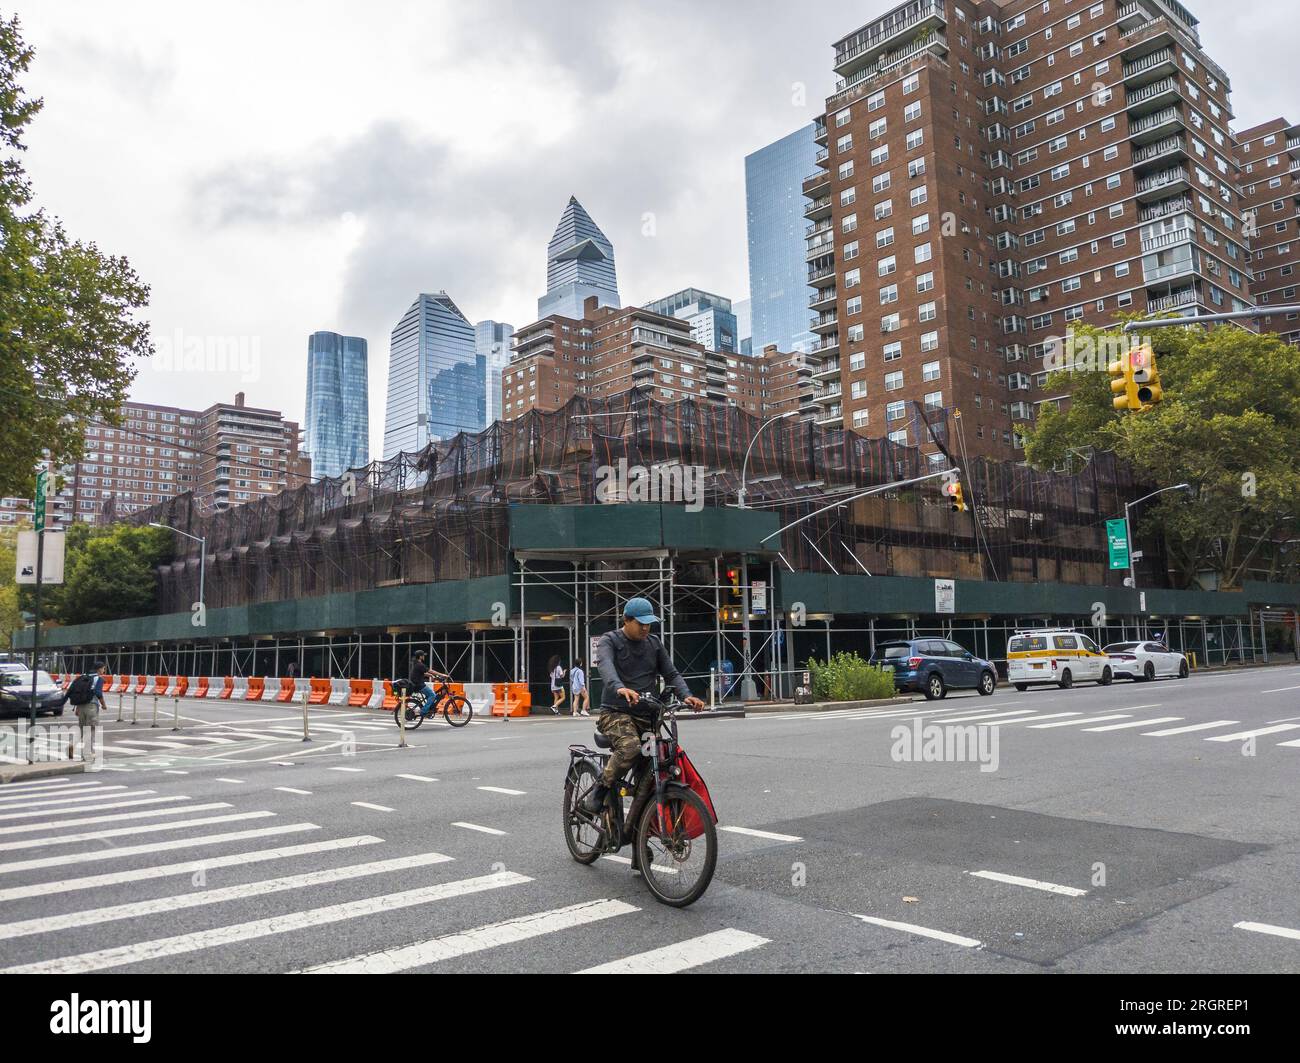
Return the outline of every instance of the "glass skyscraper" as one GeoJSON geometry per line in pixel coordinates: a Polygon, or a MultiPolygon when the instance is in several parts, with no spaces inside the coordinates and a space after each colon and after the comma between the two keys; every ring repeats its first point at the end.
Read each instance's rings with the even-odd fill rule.
{"type": "Polygon", "coordinates": [[[368,375],[368,353],[366,339],[327,332],[316,332],[309,337],[308,348],[306,406],[304,421],[304,450],[311,456],[313,477],[336,477],[349,470],[363,468],[369,462],[368,375]]]}
{"type": "Polygon", "coordinates": [[[752,351],[761,352],[766,345],[775,343],[782,351],[807,350],[817,338],[809,329],[810,317],[806,256],[803,179],[817,170],[813,124],[809,125],[745,157],[748,248],[751,305],[752,351]]]}
{"type": "Polygon", "coordinates": [[[448,438],[461,431],[479,431],[485,424],[485,360],[476,356],[475,329],[444,290],[434,294],[421,294],[399,321],[391,334],[388,391],[385,417],[384,458],[391,458],[403,451],[418,451],[431,440],[448,438]]]}
{"type": "Polygon", "coordinates": [[[538,320],[554,314],[580,320],[583,316],[583,304],[588,297],[597,296],[599,306],[620,307],[613,246],[575,197],[571,196],[548,246],[547,263],[547,293],[538,300],[538,320]]]}
{"type": "Polygon", "coordinates": [[[689,288],[644,305],[645,310],[689,321],[692,329],[692,338],[710,351],[735,353],[739,352],[737,319],[733,311],[731,300],[699,289],[689,288]]]}
{"type": "Polygon", "coordinates": [[[514,332],[513,325],[487,320],[476,323],[476,354],[485,361],[485,428],[501,418],[502,385],[501,378],[502,370],[510,361],[512,339],[514,332]]]}

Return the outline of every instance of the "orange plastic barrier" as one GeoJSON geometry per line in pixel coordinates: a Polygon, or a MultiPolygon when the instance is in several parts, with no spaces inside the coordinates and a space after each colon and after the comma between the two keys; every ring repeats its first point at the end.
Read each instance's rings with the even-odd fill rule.
{"type": "Polygon", "coordinates": [[[183,697],[187,696],[189,677],[177,677],[175,697],[183,697]]]}
{"type": "Polygon", "coordinates": [[[145,692],[147,681],[147,677],[142,675],[136,677],[137,681],[133,692],[137,694],[141,694],[145,692]]]}
{"type": "Polygon", "coordinates": [[[230,699],[234,686],[233,677],[225,676],[223,679],[223,689],[216,695],[220,699],[230,699]]]}
{"type": "Polygon", "coordinates": [[[148,692],[158,695],[165,695],[169,680],[168,676],[155,676],[153,690],[148,692]]]}
{"type": "Polygon", "coordinates": [[[365,707],[373,694],[373,680],[349,680],[350,693],[348,697],[347,704],[352,707],[365,707]]]}
{"type": "Polygon", "coordinates": [[[391,680],[383,680],[383,684],[385,695],[383,700],[382,707],[389,710],[397,708],[399,703],[399,698],[394,692],[391,680]]]}
{"type": "Polygon", "coordinates": [[[323,679],[311,678],[310,685],[309,704],[324,704],[328,702],[331,691],[331,684],[329,679],[323,679]]]}
{"type": "Polygon", "coordinates": [[[244,696],[244,700],[251,701],[256,701],[261,700],[265,689],[265,678],[249,677],[247,690],[244,696]]]}
{"type": "Polygon", "coordinates": [[[109,692],[116,693],[120,693],[125,692],[129,683],[129,676],[119,675],[111,678],[111,682],[109,692]]]}
{"type": "Polygon", "coordinates": [[[280,678],[280,689],[275,698],[276,702],[286,702],[292,700],[295,687],[295,682],[293,678],[280,678]]]}
{"type": "Polygon", "coordinates": [[[209,688],[209,679],[206,677],[198,677],[198,685],[194,691],[189,691],[187,696],[194,698],[203,698],[207,696],[209,688]]]}
{"type": "Polygon", "coordinates": [[[494,684],[494,698],[492,710],[492,716],[503,716],[520,717],[529,716],[531,711],[531,696],[526,683],[494,684]]]}

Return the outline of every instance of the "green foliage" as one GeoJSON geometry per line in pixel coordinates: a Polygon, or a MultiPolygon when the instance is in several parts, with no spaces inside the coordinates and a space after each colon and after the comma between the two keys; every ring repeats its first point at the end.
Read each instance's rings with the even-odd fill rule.
{"type": "MultiPolygon", "coordinates": [[[[1164,328],[1152,331],[1165,400],[1153,409],[1132,415],[1114,412],[1103,358],[1086,371],[1053,373],[1047,388],[1071,393],[1072,400],[1064,412],[1046,408],[1027,438],[1026,457],[1035,467],[1067,467],[1082,448],[1111,451],[1134,467],[1142,480],[1160,487],[1191,483],[1196,498],[1190,504],[1182,492],[1163,496],[1139,510],[1139,528],[1163,532],[1180,586],[1192,585],[1200,571],[1213,571],[1224,589],[1238,588],[1249,570],[1271,554],[1275,573],[1288,556],[1268,546],[1300,535],[1300,351],[1271,336],[1257,336],[1228,324],[1207,332],[1200,328],[1164,328]]],[[[1075,336],[1096,342],[1117,334],[1080,326],[1075,336]]]]}
{"type": "Polygon", "coordinates": [[[17,528],[5,528],[0,530],[0,648],[12,650],[14,634],[24,627],[15,580],[17,528]]]}
{"type": "MultiPolygon", "coordinates": [[[[65,562],[65,582],[62,586],[42,588],[42,617],[61,624],[75,624],[153,614],[157,608],[157,581],[154,569],[171,559],[174,545],[172,537],[166,530],[118,525],[100,528],[80,523],[71,526],[66,533],[65,562]]],[[[33,588],[20,588],[24,609],[32,609],[33,588]]]]}
{"type": "Polygon", "coordinates": [[[31,63],[33,52],[22,40],[18,18],[0,21],[0,334],[5,337],[0,349],[0,450],[0,496],[33,497],[36,465],[46,456],[57,466],[74,461],[83,453],[85,420],[96,419],[114,423],[135,372],[131,360],[153,354],[148,325],[136,315],[147,303],[149,292],[125,258],[103,254],[95,245],[71,240],[58,221],[31,207],[32,187],[18,156],[25,148],[23,133],[44,103],[27,97],[19,81],[31,63]]]}
{"type": "Polygon", "coordinates": [[[826,663],[811,658],[807,664],[811,674],[814,698],[819,701],[848,701],[890,698],[896,694],[893,675],[869,664],[855,653],[842,652],[833,655],[826,663]]]}

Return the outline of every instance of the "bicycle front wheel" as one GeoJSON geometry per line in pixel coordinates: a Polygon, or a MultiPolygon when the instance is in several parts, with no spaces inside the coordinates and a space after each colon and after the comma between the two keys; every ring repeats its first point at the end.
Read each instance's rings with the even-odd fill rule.
{"type": "Polygon", "coordinates": [[[473,714],[472,704],[465,697],[458,695],[453,695],[444,700],[443,714],[448,724],[453,727],[460,727],[469,723],[473,714]]]}
{"type": "Polygon", "coordinates": [[[641,814],[635,841],[640,869],[648,888],[660,902],[673,907],[686,907],[700,898],[710,884],[717,860],[717,835],[712,817],[701,798],[688,788],[673,785],[663,800],[664,821],[661,826],[658,803],[652,797],[641,814]]]}

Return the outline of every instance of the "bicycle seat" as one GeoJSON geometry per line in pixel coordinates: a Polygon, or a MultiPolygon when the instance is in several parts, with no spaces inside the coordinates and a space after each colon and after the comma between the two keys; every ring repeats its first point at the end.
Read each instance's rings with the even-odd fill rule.
{"type": "Polygon", "coordinates": [[[593,736],[594,743],[598,748],[607,749],[612,748],[610,740],[604,735],[596,731],[593,736]]]}

